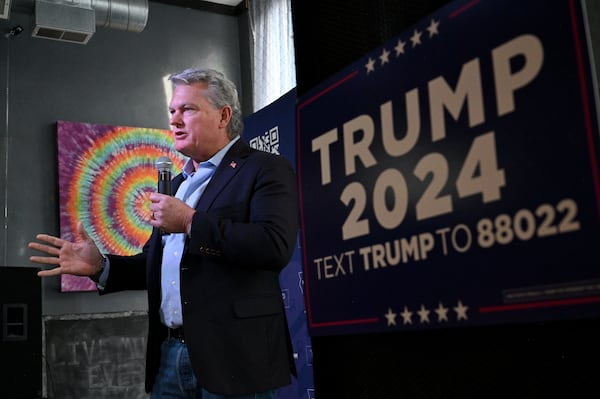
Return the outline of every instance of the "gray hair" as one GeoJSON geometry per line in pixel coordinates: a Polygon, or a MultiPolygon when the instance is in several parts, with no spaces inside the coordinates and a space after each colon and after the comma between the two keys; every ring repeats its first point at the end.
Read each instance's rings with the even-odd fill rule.
{"type": "Polygon", "coordinates": [[[228,133],[231,140],[241,134],[243,127],[243,122],[241,109],[239,101],[237,89],[234,83],[227,79],[224,74],[218,71],[210,69],[187,69],[183,71],[169,76],[169,80],[175,85],[187,85],[199,82],[205,82],[208,86],[208,91],[207,98],[210,103],[217,108],[221,108],[225,106],[230,106],[232,110],[232,114],[228,133]]]}

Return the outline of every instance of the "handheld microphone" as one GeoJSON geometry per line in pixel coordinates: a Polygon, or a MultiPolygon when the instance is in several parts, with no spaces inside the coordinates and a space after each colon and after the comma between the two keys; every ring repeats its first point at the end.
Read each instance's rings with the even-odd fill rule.
{"type": "Polygon", "coordinates": [[[172,160],[166,156],[162,156],[157,159],[156,163],[156,167],[158,172],[158,193],[162,194],[171,195],[171,172],[173,164],[172,160]]]}

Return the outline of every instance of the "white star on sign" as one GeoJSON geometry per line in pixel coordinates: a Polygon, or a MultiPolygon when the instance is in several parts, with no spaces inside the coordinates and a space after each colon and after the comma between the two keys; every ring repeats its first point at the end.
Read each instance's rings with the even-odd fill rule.
{"type": "Polygon", "coordinates": [[[379,57],[381,61],[381,65],[383,65],[389,62],[389,56],[390,52],[386,49],[384,48],[381,55],[379,57]]]}
{"type": "Polygon", "coordinates": [[[387,326],[396,325],[396,318],[397,314],[393,312],[391,308],[388,308],[388,310],[386,314],[385,313],[385,317],[387,320],[387,326]]]}
{"type": "Polygon", "coordinates": [[[411,38],[410,39],[412,43],[412,46],[413,48],[420,44],[421,44],[421,37],[422,33],[416,30],[415,30],[411,38]]]}
{"type": "Polygon", "coordinates": [[[399,56],[400,54],[404,54],[404,48],[406,44],[406,43],[399,39],[397,44],[394,48],[396,52],[396,56],[399,56]]]}
{"type": "Polygon", "coordinates": [[[453,308],[457,314],[457,320],[462,320],[460,319],[468,320],[467,314],[468,306],[463,305],[461,300],[459,300],[457,306],[453,308]]]}
{"type": "Polygon", "coordinates": [[[436,315],[437,313],[438,318],[438,322],[444,321],[448,321],[447,312],[448,314],[449,309],[443,306],[441,302],[439,302],[439,304],[437,308],[435,310],[436,315]]]}
{"type": "Polygon", "coordinates": [[[412,318],[413,312],[410,312],[405,305],[403,312],[402,311],[401,315],[403,319],[403,323],[404,325],[408,324],[412,324],[412,318]]]}
{"type": "Polygon", "coordinates": [[[374,72],[374,68],[375,60],[374,60],[371,58],[369,58],[369,60],[367,64],[365,64],[365,66],[367,70],[367,74],[371,73],[369,72],[374,72]]]}
{"type": "Polygon", "coordinates": [[[423,306],[425,305],[422,304],[418,312],[420,318],[420,322],[423,324],[424,323],[430,323],[429,316],[430,311],[423,306]]]}
{"type": "Polygon", "coordinates": [[[429,32],[429,38],[437,34],[439,34],[438,30],[439,22],[432,19],[430,24],[428,28],[427,29],[429,32]]]}

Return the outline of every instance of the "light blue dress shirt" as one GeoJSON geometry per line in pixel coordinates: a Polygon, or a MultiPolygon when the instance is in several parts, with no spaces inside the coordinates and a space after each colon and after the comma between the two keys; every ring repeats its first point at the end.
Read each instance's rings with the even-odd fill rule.
{"type": "MultiPolygon", "coordinates": [[[[161,275],[161,320],[167,327],[174,328],[183,325],[180,289],[180,265],[186,237],[186,233],[174,233],[163,236],[163,253],[161,275]]],[[[224,156],[229,149],[239,137],[233,140],[210,159],[199,164],[198,170],[194,172],[194,166],[192,160],[188,159],[182,172],[185,179],[179,187],[175,196],[194,208],[224,156]]]]}

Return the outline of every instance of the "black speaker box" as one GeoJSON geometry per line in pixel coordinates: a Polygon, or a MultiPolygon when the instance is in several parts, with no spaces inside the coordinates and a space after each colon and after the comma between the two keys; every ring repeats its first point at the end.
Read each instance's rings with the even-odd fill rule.
{"type": "Polygon", "coordinates": [[[42,394],[42,331],[41,308],[41,282],[37,274],[38,268],[22,267],[6,267],[0,267],[0,306],[1,310],[0,325],[0,360],[2,364],[2,372],[0,372],[0,397],[4,399],[25,399],[40,398],[42,394]]]}

